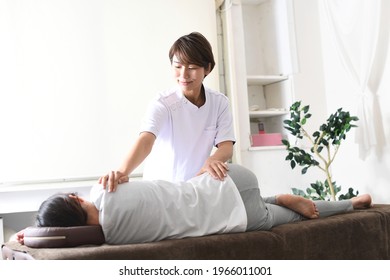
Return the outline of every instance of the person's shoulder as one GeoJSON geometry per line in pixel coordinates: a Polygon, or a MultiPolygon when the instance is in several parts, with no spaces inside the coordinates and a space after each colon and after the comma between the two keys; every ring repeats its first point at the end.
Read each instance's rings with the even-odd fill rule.
{"type": "Polygon", "coordinates": [[[167,108],[171,108],[171,106],[177,106],[175,105],[183,101],[183,96],[181,93],[180,89],[178,87],[174,87],[161,92],[160,92],[156,101],[161,104],[167,107],[167,108]]]}
{"type": "Polygon", "coordinates": [[[158,92],[157,96],[154,98],[154,102],[161,103],[167,105],[180,101],[181,97],[180,90],[179,92],[177,87],[174,87],[158,92]]]}
{"type": "Polygon", "coordinates": [[[208,103],[209,101],[209,107],[219,111],[220,110],[224,111],[225,109],[229,107],[230,102],[227,96],[224,94],[218,91],[208,88],[205,87],[206,99],[208,103]]]}
{"type": "Polygon", "coordinates": [[[169,98],[171,96],[178,96],[178,87],[172,87],[167,89],[166,89],[159,92],[158,91],[157,98],[158,99],[162,99],[169,98]]]}
{"type": "Polygon", "coordinates": [[[178,97],[178,96],[176,88],[171,88],[158,92],[150,102],[148,106],[148,110],[151,112],[158,110],[168,110],[169,112],[169,107],[173,104],[174,104],[180,101],[178,97]]]}
{"type": "Polygon", "coordinates": [[[228,97],[223,93],[213,89],[206,87],[205,88],[205,93],[210,97],[216,100],[217,100],[221,101],[226,102],[228,101],[228,97]]]}
{"type": "Polygon", "coordinates": [[[209,94],[211,94],[217,96],[226,96],[223,93],[217,90],[210,88],[206,86],[204,86],[205,92],[209,94]]]}

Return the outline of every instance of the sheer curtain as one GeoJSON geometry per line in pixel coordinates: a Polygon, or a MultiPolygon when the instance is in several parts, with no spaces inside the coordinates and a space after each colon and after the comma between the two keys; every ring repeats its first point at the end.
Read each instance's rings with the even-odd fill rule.
{"type": "Polygon", "coordinates": [[[322,0],[320,3],[320,8],[334,40],[339,56],[355,87],[356,94],[358,98],[358,103],[357,114],[359,118],[358,127],[355,139],[359,146],[359,155],[361,159],[365,159],[373,150],[378,149],[384,144],[384,133],[380,113],[380,107],[376,98],[376,92],[380,83],[381,77],[381,71],[376,70],[380,68],[386,54],[387,48],[382,47],[387,44],[388,33],[383,21],[387,17],[383,13],[383,7],[384,3],[380,0],[322,0]]]}

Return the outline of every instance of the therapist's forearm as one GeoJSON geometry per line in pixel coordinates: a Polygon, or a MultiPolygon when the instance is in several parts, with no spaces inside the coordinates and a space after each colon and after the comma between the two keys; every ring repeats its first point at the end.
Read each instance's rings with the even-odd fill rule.
{"type": "Polygon", "coordinates": [[[154,139],[155,139],[154,135],[147,135],[141,134],[128,153],[123,163],[119,169],[120,172],[127,175],[131,174],[145,159],[150,153],[152,149],[154,143],[154,139]]]}
{"type": "Polygon", "coordinates": [[[217,150],[209,157],[214,160],[218,160],[222,162],[226,162],[232,158],[233,154],[233,143],[229,141],[230,142],[224,142],[219,144],[217,150]]]}

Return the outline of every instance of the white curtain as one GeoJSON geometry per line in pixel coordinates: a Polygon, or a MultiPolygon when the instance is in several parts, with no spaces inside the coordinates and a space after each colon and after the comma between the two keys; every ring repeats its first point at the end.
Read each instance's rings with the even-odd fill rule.
{"type": "Polygon", "coordinates": [[[359,118],[358,126],[360,127],[356,130],[356,141],[359,146],[359,155],[361,159],[364,159],[370,154],[372,150],[383,144],[383,126],[381,125],[381,116],[375,113],[380,111],[380,107],[376,99],[376,91],[379,85],[382,74],[375,70],[383,61],[382,44],[387,41],[388,36],[381,26],[383,25],[383,16],[381,11],[383,4],[381,0],[322,0],[319,7],[323,10],[323,14],[334,39],[337,50],[344,66],[352,80],[358,97],[358,102],[357,115],[359,118]],[[382,55],[381,59],[377,56],[382,55]]]}

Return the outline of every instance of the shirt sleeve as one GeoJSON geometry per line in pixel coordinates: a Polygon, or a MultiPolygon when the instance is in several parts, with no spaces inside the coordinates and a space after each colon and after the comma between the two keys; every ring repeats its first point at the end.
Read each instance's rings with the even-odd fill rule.
{"type": "Polygon", "coordinates": [[[236,140],[234,135],[233,120],[233,119],[229,104],[227,97],[223,96],[221,100],[219,108],[220,112],[218,116],[217,125],[217,132],[215,140],[215,146],[216,146],[220,143],[226,141],[232,141],[234,145],[236,140]]]}
{"type": "Polygon", "coordinates": [[[169,114],[168,110],[164,104],[158,99],[154,99],[149,105],[140,128],[140,133],[143,132],[148,132],[152,133],[157,137],[165,124],[167,123],[169,118],[169,114]]]}

